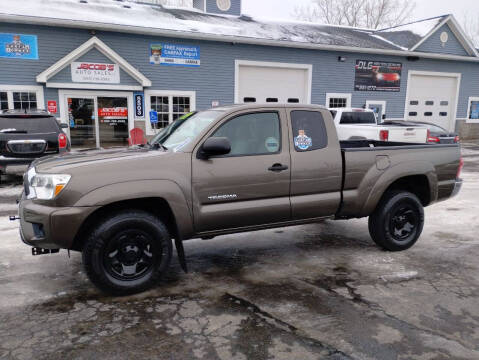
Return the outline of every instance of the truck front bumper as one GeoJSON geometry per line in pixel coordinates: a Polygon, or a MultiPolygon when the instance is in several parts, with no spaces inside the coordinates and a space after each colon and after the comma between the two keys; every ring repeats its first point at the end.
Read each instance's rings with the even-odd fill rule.
{"type": "Polygon", "coordinates": [[[71,249],[75,238],[81,226],[89,215],[98,208],[96,207],[52,207],[36,203],[34,201],[23,198],[20,202],[19,206],[20,226],[20,235],[23,242],[28,245],[35,247],[46,249],[71,249]]]}

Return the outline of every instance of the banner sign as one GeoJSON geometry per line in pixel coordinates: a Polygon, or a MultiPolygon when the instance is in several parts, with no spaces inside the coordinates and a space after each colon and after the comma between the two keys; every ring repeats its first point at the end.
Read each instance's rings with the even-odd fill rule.
{"type": "Polygon", "coordinates": [[[142,92],[136,92],[134,93],[135,113],[135,117],[138,118],[144,118],[144,93],[142,92]]]}
{"type": "Polygon", "coordinates": [[[357,60],[355,67],[355,91],[377,91],[400,92],[400,84],[402,68],[402,63],[394,63],[377,61],[357,60]]]}
{"type": "Polygon", "coordinates": [[[91,63],[85,62],[71,62],[71,73],[73,82],[92,83],[97,83],[120,84],[120,72],[118,64],[91,63]]]}
{"type": "Polygon", "coordinates": [[[48,100],[47,103],[47,108],[49,112],[53,114],[57,113],[57,102],[54,100],[48,100]]]}
{"type": "Polygon", "coordinates": [[[37,36],[33,35],[10,34],[4,33],[0,33],[0,58],[8,58],[27,59],[38,60],[38,51],[37,36]]]}
{"type": "Polygon", "coordinates": [[[127,119],[128,117],[128,108],[126,107],[116,107],[114,108],[99,108],[98,111],[98,116],[107,119],[113,119],[111,118],[120,119],[118,118],[127,119]]]}
{"type": "Polygon", "coordinates": [[[150,44],[150,64],[155,64],[179,66],[196,67],[200,66],[200,46],[193,46],[165,43],[158,44],[150,44]]]}

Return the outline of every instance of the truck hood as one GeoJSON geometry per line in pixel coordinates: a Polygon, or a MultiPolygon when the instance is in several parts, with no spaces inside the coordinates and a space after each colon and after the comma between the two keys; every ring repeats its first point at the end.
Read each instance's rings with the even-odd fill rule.
{"type": "Polygon", "coordinates": [[[151,149],[147,147],[142,148],[138,147],[134,147],[130,148],[121,148],[104,150],[100,149],[81,151],[75,151],[58,155],[41,158],[32,163],[32,166],[35,166],[37,172],[44,173],[67,173],[76,168],[94,165],[104,162],[122,162],[127,160],[131,160],[135,158],[143,158],[153,156],[159,156],[168,153],[160,149],[151,149]]]}

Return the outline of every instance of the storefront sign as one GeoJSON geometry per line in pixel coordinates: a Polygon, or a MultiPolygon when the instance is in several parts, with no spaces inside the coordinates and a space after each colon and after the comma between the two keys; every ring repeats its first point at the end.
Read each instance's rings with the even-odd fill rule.
{"type": "Polygon", "coordinates": [[[355,68],[355,91],[377,91],[400,92],[400,84],[402,68],[402,63],[394,63],[375,61],[361,60],[357,60],[355,68]]]}
{"type": "Polygon", "coordinates": [[[200,46],[193,46],[165,43],[161,43],[159,44],[151,44],[150,49],[150,63],[155,64],[179,66],[198,67],[200,66],[200,46]]]}
{"type": "Polygon", "coordinates": [[[38,53],[37,36],[33,35],[7,34],[5,33],[0,33],[0,57],[4,58],[8,58],[29,59],[38,60],[38,53]]]}
{"type": "Polygon", "coordinates": [[[47,108],[49,112],[53,114],[57,113],[57,102],[53,100],[48,100],[47,103],[47,108]]]}
{"type": "Polygon", "coordinates": [[[120,84],[120,72],[118,64],[91,63],[85,62],[71,62],[71,73],[73,82],[92,83],[97,83],[120,84]]]}
{"type": "Polygon", "coordinates": [[[140,92],[136,92],[138,93],[134,93],[135,111],[135,117],[138,118],[144,118],[144,93],[140,92]]]}
{"type": "Polygon", "coordinates": [[[98,116],[103,118],[106,119],[113,119],[111,118],[118,119],[127,119],[128,117],[128,108],[124,107],[116,107],[114,108],[99,108],[98,111],[98,116]]]}

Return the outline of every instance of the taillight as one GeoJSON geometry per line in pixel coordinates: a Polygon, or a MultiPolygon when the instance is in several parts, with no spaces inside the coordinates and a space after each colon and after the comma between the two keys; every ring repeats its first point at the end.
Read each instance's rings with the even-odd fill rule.
{"type": "Polygon", "coordinates": [[[431,143],[439,143],[440,141],[441,140],[437,137],[429,136],[428,138],[428,142],[431,143]]]}
{"type": "Polygon", "coordinates": [[[464,161],[462,157],[460,159],[459,165],[456,176],[456,179],[459,179],[460,177],[460,175],[464,165],[464,161]]]}
{"type": "Polygon", "coordinates": [[[67,137],[64,133],[60,133],[58,136],[58,141],[59,149],[66,149],[67,145],[67,137]]]}
{"type": "Polygon", "coordinates": [[[456,143],[460,142],[460,137],[459,136],[455,136],[454,141],[456,143]]]}
{"type": "Polygon", "coordinates": [[[380,141],[388,141],[389,137],[389,130],[380,130],[379,135],[380,141]]]}

